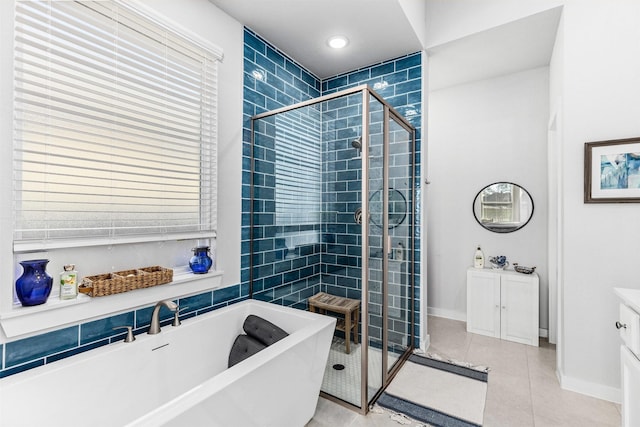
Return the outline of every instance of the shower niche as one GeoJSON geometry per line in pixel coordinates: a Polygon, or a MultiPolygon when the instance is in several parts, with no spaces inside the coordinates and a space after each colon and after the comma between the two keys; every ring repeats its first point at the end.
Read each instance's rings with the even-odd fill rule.
{"type": "Polygon", "coordinates": [[[358,87],[254,116],[251,121],[250,294],[253,298],[307,310],[309,297],[321,292],[360,301],[360,318],[357,345],[352,342],[350,354],[345,353],[344,333],[336,331],[325,373],[322,389],[323,396],[363,413],[383,390],[413,349],[414,331],[415,186],[415,129],[367,85],[358,87]]]}

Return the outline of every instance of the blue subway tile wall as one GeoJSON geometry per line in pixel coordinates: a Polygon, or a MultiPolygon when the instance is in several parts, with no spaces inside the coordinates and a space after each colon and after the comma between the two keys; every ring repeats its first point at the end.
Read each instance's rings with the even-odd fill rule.
{"type": "Polygon", "coordinates": [[[251,117],[260,113],[315,98],[320,96],[321,83],[319,79],[251,30],[245,28],[244,57],[244,102],[242,256],[242,282],[247,285],[253,277],[253,298],[285,305],[305,308],[309,292],[318,291],[322,245],[320,239],[320,176],[321,160],[319,143],[320,111],[315,107],[306,107],[275,116],[263,118],[255,122],[253,148],[251,144],[251,117]],[[253,185],[253,204],[250,198],[253,185]]]}
{"type": "MultiPolygon", "coordinates": [[[[421,172],[420,158],[421,144],[422,90],[422,53],[415,53],[322,80],[322,94],[325,95],[366,83],[372,88],[416,129],[415,158],[415,202],[408,198],[410,212],[416,225],[413,250],[415,298],[414,311],[414,346],[419,347],[420,305],[419,298],[420,275],[421,271],[420,260],[420,246],[421,226],[419,222],[419,212],[421,188],[420,180],[421,172]]],[[[403,181],[406,176],[406,165],[408,158],[402,152],[407,148],[402,144],[391,144],[390,148],[393,159],[390,171],[391,186],[400,189],[406,196],[409,189],[403,181]]],[[[330,292],[348,292],[349,286],[342,289],[336,284],[330,284],[330,292]]],[[[394,235],[399,229],[392,233],[392,246],[396,246],[400,238],[409,237],[394,235]]],[[[391,328],[404,329],[404,324],[396,323],[391,328]]],[[[390,268],[402,268],[401,264],[390,263],[390,268]]],[[[402,273],[393,280],[403,281],[402,273]]],[[[370,246],[375,246],[375,236],[372,237],[370,246]]],[[[349,175],[344,174],[338,177],[346,179],[349,175]]],[[[404,303],[399,301],[392,302],[399,305],[404,303]]],[[[354,230],[354,234],[359,234],[359,230],[354,230]]],[[[351,185],[359,185],[355,181],[351,185]]]]}
{"type": "Polygon", "coordinates": [[[70,327],[59,330],[39,335],[14,342],[10,342],[5,345],[5,354],[4,367],[8,368],[48,356],[49,354],[64,351],[78,346],[78,327],[70,327]]]}
{"type": "MultiPolygon", "coordinates": [[[[131,312],[121,314],[90,322],[80,325],[80,345],[84,345],[102,339],[109,338],[114,335],[114,328],[134,325],[134,313],[131,312]]],[[[119,330],[121,334],[124,330],[119,330]]]]}
{"type": "Polygon", "coordinates": [[[321,286],[322,290],[331,294],[354,299],[361,299],[361,282],[362,248],[361,226],[355,222],[354,212],[361,206],[362,168],[361,150],[353,146],[357,145],[362,133],[362,93],[358,92],[323,103],[323,204],[323,211],[326,212],[323,227],[323,241],[327,246],[322,258],[322,269],[321,286]]]}
{"type": "MultiPolygon", "coordinates": [[[[243,208],[250,207],[251,184],[254,188],[253,219],[247,210],[243,210],[242,279],[245,284],[253,274],[253,296],[258,299],[306,309],[306,299],[318,291],[360,299],[361,283],[361,227],[353,222],[353,214],[361,204],[361,158],[351,144],[361,133],[362,117],[361,94],[348,96],[321,103],[321,116],[315,116],[316,111],[306,107],[291,113],[261,119],[255,123],[254,152],[254,176],[251,182],[251,116],[362,84],[367,84],[375,90],[417,129],[415,158],[419,162],[421,106],[421,53],[408,55],[320,81],[249,29],[245,29],[245,67],[243,208]],[[282,205],[277,187],[280,173],[293,173],[285,162],[276,160],[281,150],[275,149],[282,136],[276,135],[283,127],[298,138],[312,139],[317,122],[321,124],[321,134],[317,138],[322,145],[321,160],[321,212],[316,222],[306,223],[307,230],[300,229],[300,224],[290,224],[288,228],[277,227],[282,205]],[[308,236],[307,245],[291,245],[292,236],[308,236]],[[251,256],[250,230],[254,233],[253,252],[251,256]],[[293,124],[300,122],[308,123],[304,129],[293,124]],[[315,236],[320,239],[316,245],[315,236]]],[[[419,204],[411,199],[410,174],[420,175],[418,162],[415,171],[410,171],[410,155],[406,143],[392,146],[391,186],[399,189],[407,200],[410,221],[415,220],[419,204]]],[[[382,108],[372,112],[370,134],[381,133],[382,108]]],[[[405,262],[396,264],[393,280],[401,283],[409,277],[405,262]]],[[[408,252],[411,238],[399,229],[392,233],[393,246],[402,241],[408,252]]],[[[392,323],[392,331],[405,334],[408,320],[405,313],[404,322],[392,323]]],[[[391,300],[393,305],[409,310],[407,295],[391,300]]],[[[407,253],[419,260],[419,227],[418,223],[413,251],[407,253]]],[[[415,311],[415,346],[419,344],[419,312],[415,311]]],[[[305,159],[312,169],[317,167],[316,160],[305,159]]],[[[373,245],[381,246],[381,238],[373,238],[373,245]]],[[[417,290],[420,276],[416,273],[414,279],[417,290]]],[[[415,190],[419,195],[419,178],[415,190]]],[[[377,309],[381,312],[381,297],[377,309]]]]}
{"type": "MultiPolygon", "coordinates": [[[[322,289],[332,294],[361,299],[361,227],[354,223],[354,212],[362,205],[361,194],[362,180],[361,171],[362,163],[360,150],[353,145],[358,146],[361,133],[361,94],[345,97],[324,104],[323,143],[327,145],[324,157],[323,201],[324,211],[333,213],[324,225],[323,241],[327,244],[327,255],[323,257],[322,289]]],[[[411,134],[392,120],[389,125],[389,182],[394,200],[389,206],[394,208],[390,218],[391,227],[389,233],[395,256],[389,262],[388,284],[389,322],[389,342],[394,349],[400,350],[408,345],[406,337],[410,334],[410,303],[409,276],[406,248],[410,248],[412,215],[412,157],[411,134]]],[[[369,133],[369,193],[371,226],[369,230],[369,324],[370,344],[381,348],[382,336],[382,238],[383,134],[383,105],[373,98],[370,102],[369,133]]],[[[368,72],[360,71],[357,76],[368,76],[368,72]]],[[[347,81],[355,81],[350,75],[347,81]]]]}

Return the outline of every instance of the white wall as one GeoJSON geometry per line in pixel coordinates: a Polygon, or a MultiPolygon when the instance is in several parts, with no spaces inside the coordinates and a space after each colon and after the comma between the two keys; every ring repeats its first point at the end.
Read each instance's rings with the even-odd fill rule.
{"type": "MultiPolygon", "coordinates": [[[[637,80],[640,73],[640,27],[636,24],[640,13],[640,2],[633,0],[606,1],[602,0],[576,0],[529,2],[518,2],[507,0],[427,0],[427,15],[430,20],[428,46],[437,45],[483,29],[517,19],[558,4],[564,4],[563,14],[550,67],[550,111],[558,113],[557,141],[561,148],[559,183],[562,197],[556,212],[551,212],[551,222],[558,218],[562,228],[559,234],[559,322],[558,369],[563,387],[610,400],[619,400],[620,383],[619,338],[613,325],[617,319],[618,301],[613,292],[614,287],[640,288],[637,271],[639,253],[637,239],[640,234],[640,207],[636,204],[583,204],[583,151],[585,142],[640,136],[640,85],[637,80]]],[[[461,298],[435,283],[440,277],[433,271],[434,278],[429,277],[430,305],[435,306],[438,297],[445,304],[450,304],[461,298]]],[[[430,139],[430,167],[442,161],[430,139]]],[[[429,238],[429,249],[431,254],[444,242],[442,238],[429,238]]],[[[432,256],[429,269],[435,269],[442,257],[432,256]]],[[[437,113],[437,108],[433,97],[430,101],[432,115],[437,113]]],[[[430,116],[429,125],[437,130],[437,122],[430,116]]],[[[456,239],[461,233],[454,229],[451,238],[456,239]]],[[[434,225],[430,225],[429,233],[436,233],[434,225]]],[[[436,185],[432,169],[429,176],[436,185]]],[[[438,209],[430,199],[428,205],[438,209]]]]}
{"type": "Polygon", "coordinates": [[[404,0],[399,0],[399,3],[411,25],[421,44],[424,48],[426,46],[427,26],[426,5],[426,1],[404,0]]]}
{"type": "Polygon", "coordinates": [[[559,309],[562,304],[562,292],[563,260],[562,237],[564,224],[563,220],[564,202],[561,170],[563,162],[562,154],[564,142],[563,135],[563,120],[564,64],[564,15],[562,15],[559,23],[554,47],[549,66],[550,72],[549,82],[550,122],[548,149],[549,169],[550,173],[548,186],[549,190],[548,233],[549,247],[548,257],[549,263],[549,271],[548,278],[550,297],[550,324],[552,324],[551,317],[555,318],[556,330],[549,330],[549,341],[556,343],[556,364],[560,373],[563,363],[563,312],[559,309]]]}
{"type": "Polygon", "coordinates": [[[430,92],[428,121],[429,159],[428,168],[431,184],[427,186],[428,274],[428,300],[430,313],[462,320],[466,319],[466,268],[472,265],[472,260],[477,244],[481,245],[486,258],[493,255],[506,255],[509,261],[536,267],[541,277],[540,328],[547,328],[546,279],[546,233],[547,223],[546,150],[548,111],[548,67],[536,69],[430,92]],[[493,233],[481,227],[473,216],[472,203],[476,195],[483,187],[497,181],[507,181],[519,184],[531,194],[534,202],[534,214],[529,224],[516,232],[504,234],[493,233]]]}
{"type": "Polygon", "coordinates": [[[640,235],[640,204],[583,204],[583,151],[585,142],[640,136],[640,79],[640,27],[638,23],[640,4],[637,0],[620,0],[613,2],[594,0],[566,0],[564,12],[563,136],[564,246],[564,304],[563,385],[614,400],[620,387],[619,338],[613,325],[617,319],[618,301],[613,292],[615,286],[640,289],[640,281],[637,270],[640,257],[638,242],[640,235]]]}

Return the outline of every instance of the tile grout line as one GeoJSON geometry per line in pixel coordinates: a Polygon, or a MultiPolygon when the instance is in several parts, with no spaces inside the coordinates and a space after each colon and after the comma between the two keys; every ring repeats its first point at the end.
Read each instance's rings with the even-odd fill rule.
{"type": "MultiPolygon", "coordinates": [[[[487,411],[487,406],[489,398],[489,390],[490,384],[487,376],[485,399],[483,410],[483,416],[482,425],[486,424],[485,423],[485,418],[487,411]]],[[[474,363],[469,360],[469,353],[473,339],[474,339],[474,334],[467,333],[467,336],[470,336],[466,346],[464,358],[463,360],[470,363],[474,363]]]]}
{"type": "Polygon", "coordinates": [[[531,370],[529,360],[529,355],[526,347],[524,347],[526,365],[528,382],[529,400],[531,407],[531,412],[533,427],[537,426],[536,425],[536,420],[533,402],[533,394],[531,376],[531,370]]]}
{"type": "Polygon", "coordinates": [[[469,363],[476,363],[469,360],[469,353],[471,346],[471,344],[474,338],[474,335],[472,334],[467,334],[469,335],[469,339],[466,344],[464,353],[463,360],[469,363]]]}

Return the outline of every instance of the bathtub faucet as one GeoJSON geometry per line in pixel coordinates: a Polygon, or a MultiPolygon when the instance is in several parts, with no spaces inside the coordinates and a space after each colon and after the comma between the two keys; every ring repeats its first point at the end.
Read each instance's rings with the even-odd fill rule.
{"type": "Polygon", "coordinates": [[[160,333],[161,329],[160,324],[160,318],[159,313],[162,306],[166,307],[170,310],[175,312],[179,307],[173,302],[169,300],[164,300],[158,302],[155,306],[152,314],[150,326],[147,334],[156,334],[160,333]]]}

